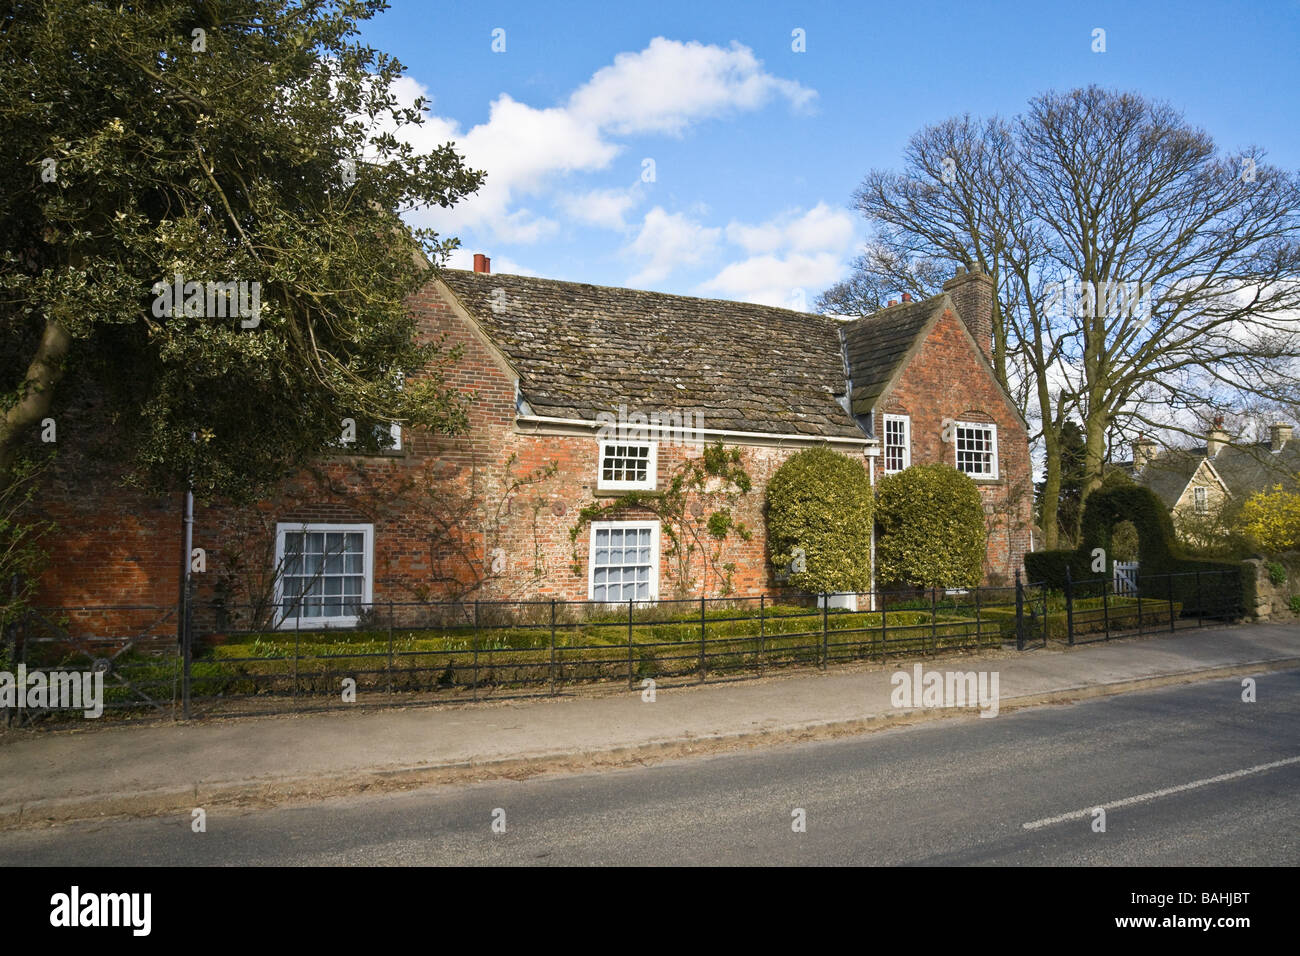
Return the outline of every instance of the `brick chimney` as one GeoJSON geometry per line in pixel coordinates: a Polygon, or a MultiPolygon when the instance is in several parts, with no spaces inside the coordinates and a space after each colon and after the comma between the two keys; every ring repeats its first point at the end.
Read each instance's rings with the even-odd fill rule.
{"type": "Polygon", "coordinates": [[[473,272],[488,274],[490,273],[490,258],[483,254],[474,254],[473,267],[473,272]]]}
{"type": "Polygon", "coordinates": [[[1226,445],[1230,437],[1222,428],[1224,421],[1223,416],[1218,416],[1214,419],[1212,428],[1207,433],[1207,440],[1206,453],[1207,457],[1212,458],[1226,445]]]}
{"type": "Polygon", "coordinates": [[[988,360],[992,362],[992,319],[994,283],[991,277],[981,271],[977,265],[968,270],[959,266],[955,277],[944,282],[943,290],[950,295],[958,313],[988,360]]]}
{"type": "Polygon", "coordinates": [[[1135,472],[1139,472],[1147,466],[1155,457],[1157,446],[1155,442],[1141,433],[1133,444],[1133,464],[1135,472]]]}
{"type": "Polygon", "coordinates": [[[1273,452],[1279,452],[1292,437],[1292,433],[1293,429],[1291,425],[1286,423],[1275,423],[1270,426],[1270,450],[1273,452]]]}

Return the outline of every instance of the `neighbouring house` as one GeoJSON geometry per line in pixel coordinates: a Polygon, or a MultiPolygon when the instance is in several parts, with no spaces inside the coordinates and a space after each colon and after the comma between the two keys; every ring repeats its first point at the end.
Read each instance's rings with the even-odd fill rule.
{"type": "MultiPolygon", "coordinates": [[[[1032,499],[1027,426],[990,368],[993,281],[961,268],[936,297],[895,303],[869,317],[847,320],[752,304],[491,273],[488,258],[477,255],[474,271],[441,270],[411,302],[422,335],[442,337],[463,350],[449,382],[472,397],[469,432],[456,438],[399,428],[396,447],[374,456],[338,454],[305,469],[254,507],[200,501],[194,516],[193,546],[205,550],[206,566],[195,578],[200,606],[216,608],[217,626],[242,619],[240,608],[278,615],[289,605],[301,625],[353,624],[369,605],[446,600],[629,600],[767,593],[780,574],[767,561],[763,514],[765,483],[790,454],[819,444],[855,458],[875,479],[915,463],[948,462],[979,484],[989,526],[985,581],[1009,582],[1028,547],[1032,499]],[[716,441],[735,454],[753,483],[750,491],[727,498],[728,517],[751,533],[726,539],[711,564],[701,552],[670,554],[669,536],[652,509],[634,504],[592,520],[590,508],[633,493],[663,494],[684,467],[716,441]]],[[[116,463],[77,456],[75,423],[63,427],[56,473],[41,503],[61,529],[39,599],[46,605],[175,605],[181,583],[181,497],[152,498],[119,486],[116,463]]],[[[692,504],[685,520],[704,520],[704,510],[692,504]]]]}
{"type": "Polygon", "coordinates": [[[1179,535],[1192,544],[1210,545],[1221,530],[1220,525],[1225,509],[1300,473],[1300,444],[1293,441],[1291,424],[1272,423],[1267,441],[1238,440],[1223,429],[1223,419],[1218,417],[1207,431],[1205,444],[1186,448],[1161,449],[1152,439],[1141,436],[1133,443],[1133,460],[1115,463],[1139,483],[1149,487],[1169,509],[1179,535]]]}

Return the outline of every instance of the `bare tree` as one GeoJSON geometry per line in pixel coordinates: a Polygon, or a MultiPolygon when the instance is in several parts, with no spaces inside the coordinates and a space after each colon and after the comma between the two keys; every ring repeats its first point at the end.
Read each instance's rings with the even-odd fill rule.
{"type": "Polygon", "coordinates": [[[1071,416],[1081,422],[1085,441],[1084,496],[1099,485],[1109,440],[1144,429],[1193,431],[1226,409],[1261,401],[1281,406],[1297,401],[1296,362],[1300,355],[1296,313],[1300,301],[1300,178],[1266,164],[1258,147],[1230,157],[1171,107],[1133,94],[1090,88],[1039,96],[1012,122],[958,118],[920,130],[909,143],[902,173],[871,171],[854,198],[875,233],[852,278],[824,294],[819,304],[826,311],[863,314],[894,290],[933,295],[955,262],[979,266],[996,281],[994,368],[1034,427],[1044,453],[1043,530],[1048,548],[1057,544],[1057,505],[1061,484],[1060,435],[1071,416]]]}

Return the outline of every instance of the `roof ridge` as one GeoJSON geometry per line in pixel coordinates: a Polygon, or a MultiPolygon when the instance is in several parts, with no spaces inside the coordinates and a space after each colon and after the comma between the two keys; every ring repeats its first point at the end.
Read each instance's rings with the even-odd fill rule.
{"type": "Polygon", "coordinates": [[[672,300],[682,300],[698,302],[714,302],[730,307],[739,306],[766,310],[818,321],[832,325],[839,325],[843,320],[839,317],[813,312],[807,312],[743,300],[698,296],[692,296],[624,286],[615,286],[538,276],[526,276],[508,273],[479,273],[472,270],[443,268],[439,270],[438,276],[454,273],[471,277],[482,276],[486,279],[498,277],[563,286],[575,286],[626,294],[630,293],[672,300]]]}

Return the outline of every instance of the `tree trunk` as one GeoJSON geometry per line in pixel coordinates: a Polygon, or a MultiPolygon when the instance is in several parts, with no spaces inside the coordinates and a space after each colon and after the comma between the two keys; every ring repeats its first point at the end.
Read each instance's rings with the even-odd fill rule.
{"type": "Polygon", "coordinates": [[[71,336],[57,320],[47,319],[41,340],[27,370],[18,402],[0,417],[0,481],[5,481],[17,455],[18,450],[28,430],[37,425],[47,414],[52,404],[53,390],[62,374],[63,362],[71,343],[71,336]]]}

